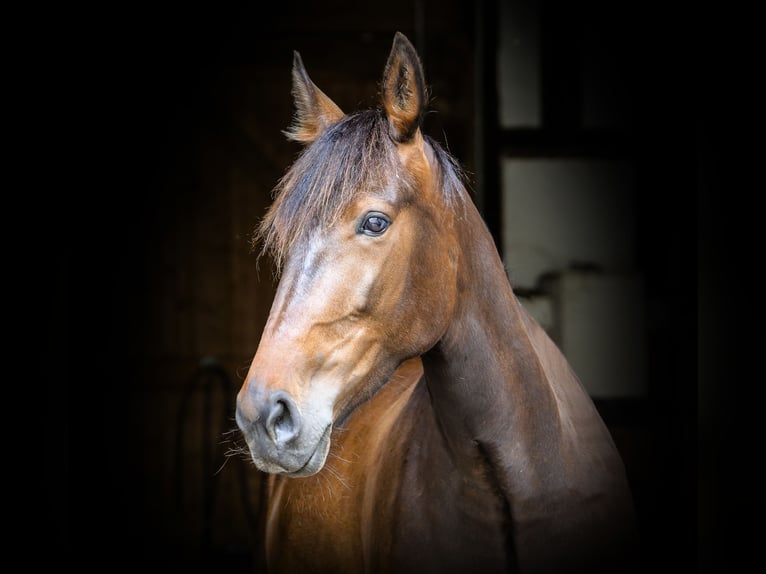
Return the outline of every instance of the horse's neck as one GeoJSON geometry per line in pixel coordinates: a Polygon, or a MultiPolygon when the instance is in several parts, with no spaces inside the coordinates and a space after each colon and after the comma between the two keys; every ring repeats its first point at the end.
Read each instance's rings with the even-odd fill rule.
{"type": "Polygon", "coordinates": [[[437,345],[423,357],[425,372],[437,414],[450,444],[457,450],[466,441],[474,441],[492,450],[493,444],[503,444],[502,451],[513,451],[513,460],[523,460],[534,455],[533,451],[545,442],[546,448],[556,447],[555,441],[539,440],[557,430],[558,414],[555,398],[531,338],[520,305],[513,293],[491,238],[475,210],[471,210],[461,234],[465,238],[458,277],[460,296],[450,327],[437,345]]]}
{"type": "Polygon", "coordinates": [[[449,328],[438,344],[423,356],[424,369],[434,409],[448,444],[456,454],[455,459],[470,464],[471,453],[479,449],[496,470],[498,486],[516,506],[515,511],[522,517],[524,504],[534,508],[542,498],[549,504],[570,504],[572,489],[585,496],[613,490],[613,481],[624,481],[622,464],[609,435],[593,404],[559,350],[523,308],[513,293],[491,237],[474,207],[470,205],[468,217],[461,219],[463,243],[459,276],[460,300],[449,328]]]}
{"type": "Polygon", "coordinates": [[[522,563],[558,568],[547,541],[556,541],[561,556],[578,557],[585,565],[591,558],[602,562],[608,572],[612,565],[605,554],[614,553],[617,563],[626,540],[631,540],[632,510],[624,467],[607,430],[590,399],[557,347],[522,307],[514,295],[493,242],[477,211],[470,205],[467,217],[461,220],[463,243],[459,276],[460,298],[451,324],[439,343],[423,357],[424,372],[436,416],[456,464],[467,473],[478,455],[484,458],[493,472],[492,480],[508,502],[519,559],[522,563]]]}

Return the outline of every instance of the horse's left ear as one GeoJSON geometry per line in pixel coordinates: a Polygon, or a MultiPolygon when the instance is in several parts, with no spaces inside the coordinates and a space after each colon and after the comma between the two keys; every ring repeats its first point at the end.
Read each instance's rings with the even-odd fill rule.
{"type": "Polygon", "coordinates": [[[305,143],[310,143],[317,139],[325,129],[342,118],[344,114],[340,108],[311,81],[298,52],[294,51],[292,74],[292,90],[296,111],[293,122],[289,129],[284,132],[288,139],[305,143]]]}
{"type": "Polygon", "coordinates": [[[395,35],[391,51],[382,78],[382,102],[389,119],[392,130],[392,136],[395,141],[402,143],[409,141],[421,126],[427,97],[423,70],[420,60],[414,47],[408,39],[398,31],[395,35]]]}

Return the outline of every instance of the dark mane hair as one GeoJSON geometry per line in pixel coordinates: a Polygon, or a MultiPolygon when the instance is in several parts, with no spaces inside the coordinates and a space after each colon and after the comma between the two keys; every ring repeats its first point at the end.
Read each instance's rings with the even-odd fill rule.
{"type": "MultiPolygon", "coordinates": [[[[274,201],[255,231],[253,245],[261,244],[261,254],[270,253],[280,270],[285,257],[304,231],[318,225],[332,225],[359,191],[382,186],[402,170],[394,143],[390,136],[389,122],[383,110],[375,109],[361,111],[347,116],[328,128],[316,141],[307,146],[273,190],[274,201]]],[[[433,150],[438,163],[445,204],[451,207],[466,200],[467,193],[463,184],[463,173],[455,159],[430,137],[424,137],[433,150]]]]}

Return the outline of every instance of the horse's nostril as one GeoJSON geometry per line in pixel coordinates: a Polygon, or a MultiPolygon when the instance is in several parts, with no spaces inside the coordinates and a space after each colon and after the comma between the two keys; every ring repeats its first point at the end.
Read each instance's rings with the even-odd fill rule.
{"type": "Polygon", "coordinates": [[[272,410],[269,416],[269,420],[267,424],[270,431],[273,430],[274,432],[288,430],[291,423],[291,417],[287,407],[284,401],[276,401],[272,410]]]}
{"type": "Polygon", "coordinates": [[[288,394],[280,391],[274,394],[268,402],[269,406],[267,415],[265,419],[265,429],[268,435],[275,445],[281,446],[287,443],[293,439],[298,435],[300,428],[300,415],[295,404],[288,394]]]}

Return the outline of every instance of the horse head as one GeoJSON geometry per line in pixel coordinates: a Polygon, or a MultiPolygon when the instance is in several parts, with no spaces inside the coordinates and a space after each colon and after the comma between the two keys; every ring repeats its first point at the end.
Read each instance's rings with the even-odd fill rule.
{"type": "Polygon", "coordinates": [[[382,108],[347,115],[311,81],[297,52],[294,56],[292,76],[296,115],[287,137],[306,144],[300,156],[278,184],[273,203],[256,233],[273,255],[282,275],[260,343],[237,399],[236,419],[257,467],[266,472],[305,477],[321,471],[329,451],[332,429],[342,424],[355,408],[381,388],[400,364],[433,348],[447,328],[458,296],[456,220],[466,193],[451,157],[420,131],[427,97],[422,66],[410,41],[397,33],[381,80],[382,108]]]}

